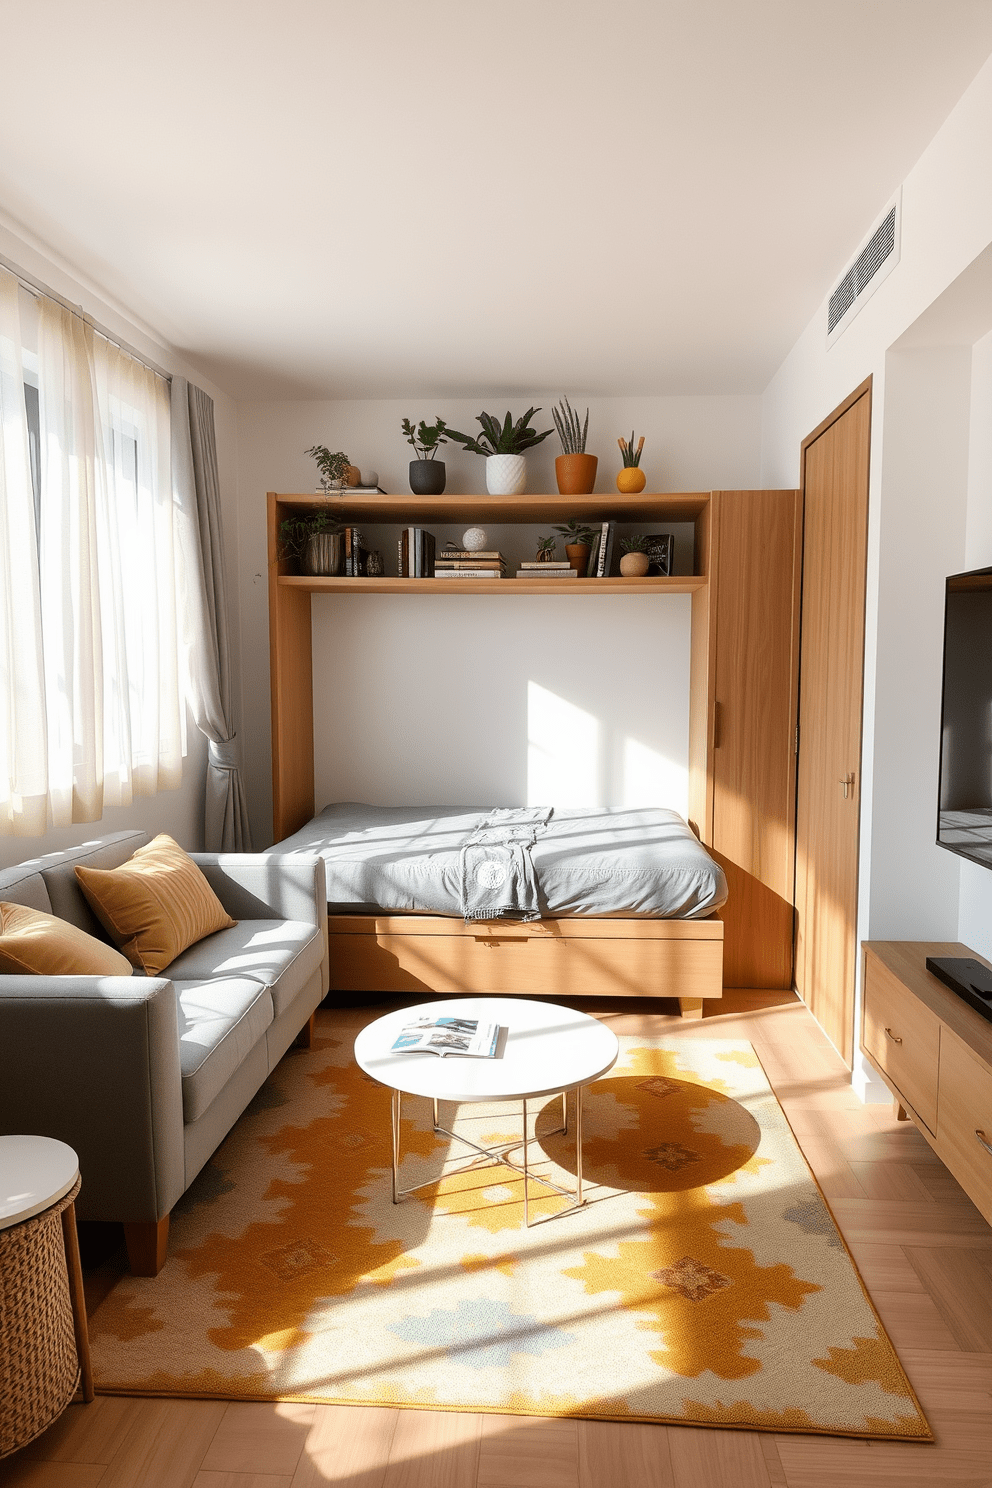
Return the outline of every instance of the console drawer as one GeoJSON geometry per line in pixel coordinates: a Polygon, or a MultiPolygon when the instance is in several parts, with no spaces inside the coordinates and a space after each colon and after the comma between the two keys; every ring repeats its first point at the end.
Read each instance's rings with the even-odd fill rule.
{"type": "Polygon", "coordinates": [[[938,1153],[987,1220],[992,1224],[992,1150],[992,1102],[992,1069],[977,1057],[960,1038],[945,1026],[941,1035],[939,1074],[939,1098],[937,1128],[938,1153]]]}
{"type": "Polygon", "coordinates": [[[863,1045],[879,1068],[931,1131],[936,1132],[937,1116],[938,1070],[941,1022],[925,1005],[912,995],[898,978],[875,956],[867,955],[865,965],[863,1045]]]}

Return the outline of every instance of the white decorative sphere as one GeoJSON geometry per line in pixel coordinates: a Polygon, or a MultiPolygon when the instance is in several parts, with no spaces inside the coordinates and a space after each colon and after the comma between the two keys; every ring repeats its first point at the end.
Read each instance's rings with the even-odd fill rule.
{"type": "Polygon", "coordinates": [[[365,487],[373,487],[378,486],[379,482],[378,472],[370,469],[362,469],[360,476],[360,484],[365,487]]]}
{"type": "Polygon", "coordinates": [[[471,527],[464,532],[462,537],[463,549],[472,552],[483,551],[487,546],[488,539],[486,531],[479,527],[471,527]]]}

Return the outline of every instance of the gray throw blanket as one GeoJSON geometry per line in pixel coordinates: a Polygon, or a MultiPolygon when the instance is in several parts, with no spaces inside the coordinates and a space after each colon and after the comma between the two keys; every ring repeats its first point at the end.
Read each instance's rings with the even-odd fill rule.
{"type": "Polygon", "coordinates": [[[460,856],[461,884],[461,911],[465,922],[504,919],[527,921],[541,918],[537,881],[531,853],[538,831],[545,827],[552,816],[553,808],[497,808],[489,811],[462,846],[460,856]]]}

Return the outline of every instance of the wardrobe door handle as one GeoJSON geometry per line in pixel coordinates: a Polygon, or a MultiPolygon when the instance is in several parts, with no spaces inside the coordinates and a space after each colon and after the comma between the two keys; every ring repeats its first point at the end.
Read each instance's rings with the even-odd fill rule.
{"type": "Polygon", "coordinates": [[[887,1037],[893,1042],[897,1044],[902,1044],[903,1040],[901,1036],[895,1035],[889,1027],[885,1027],[884,1031],[887,1037]]]}
{"type": "Polygon", "coordinates": [[[984,1131],[980,1129],[975,1129],[975,1135],[980,1144],[987,1153],[992,1157],[992,1146],[989,1142],[984,1131]]]}

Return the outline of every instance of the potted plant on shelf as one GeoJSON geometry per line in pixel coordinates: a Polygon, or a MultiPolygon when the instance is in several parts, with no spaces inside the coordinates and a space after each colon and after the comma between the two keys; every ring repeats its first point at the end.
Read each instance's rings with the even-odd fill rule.
{"type": "Polygon", "coordinates": [[[586,453],[589,411],[587,407],[584,423],[580,424],[578,414],[571,409],[568,398],[564,398],[558,407],[552,409],[552,414],[564,452],[555,459],[556,477],[559,493],[567,495],[590,494],[594,488],[599,458],[586,453]]]}
{"type": "MultiPolygon", "coordinates": [[[[341,451],[332,453],[324,446],[316,445],[304,452],[315,459],[319,471],[321,487],[325,493],[343,488],[348,483],[350,471],[355,468],[356,478],[358,474],[357,468],[351,466],[350,458],[341,451]]],[[[357,479],[351,483],[358,484],[357,479]]]]}
{"type": "Polygon", "coordinates": [[[461,444],[469,451],[486,457],[487,491],[493,495],[515,495],[523,492],[526,482],[526,468],[524,453],[541,442],[552,433],[551,429],[539,433],[530,427],[530,419],[541,409],[532,407],[515,424],[509,410],[502,425],[494,416],[484,412],[476,417],[484,432],[478,439],[450,429],[446,430],[448,438],[461,444]]]}
{"type": "Polygon", "coordinates": [[[580,578],[585,576],[591,550],[591,546],[594,530],[574,517],[566,525],[558,526],[553,529],[562,534],[565,541],[565,552],[571,566],[580,578]]]}
{"type": "Polygon", "coordinates": [[[620,539],[624,551],[620,563],[620,574],[625,577],[642,577],[647,574],[650,562],[647,550],[648,540],[644,535],[634,535],[620,539]]]}
{"type": "Polygon", "coordinates": [[[334,576],[340,573],[343,555],[342,525],[331,511],[322,508],[307,514],[289,517],[279,523],[279,559],[296,561],[302,573],[308,575],[334,576]]]}
{"type": "Polygon", "coordinates": [[[436,495],[444,492],[446,481],[446,468],[444,462],[435,459],[441,445],[447,443],[445,422],[438,416],[434,424],[429,425],[422,419],[416,428],[408,418],[403,418],[401,427],[406,440],[415,450],[416,459],[409,463],[409,483],[413,494],[436,495]]]}
{"type": "Polygon", "coordinates": [[[537,546],[536,561],[543,563],[550,563],[555,561],[554,557],[556,546],[556,540],[554,536],[540,537],[537,540],[537,546]]]}
{"type": "Polygon", "coordinates": [[[641,436],[635,452],[634,445],[634,435],[633,430],[629,442],[618,437],[618,444],[621,450],[623,461],[623,469],[617,474],[616,484],[619,491],[626,494],[637,494],[645,488],[646,478],[640,467],[640,459],[645,437],[641,436]]]}

